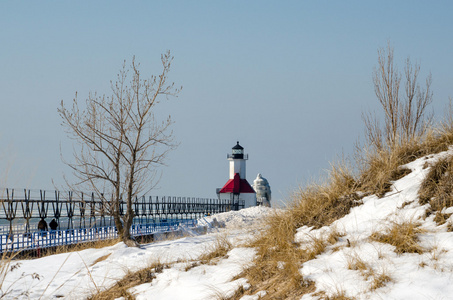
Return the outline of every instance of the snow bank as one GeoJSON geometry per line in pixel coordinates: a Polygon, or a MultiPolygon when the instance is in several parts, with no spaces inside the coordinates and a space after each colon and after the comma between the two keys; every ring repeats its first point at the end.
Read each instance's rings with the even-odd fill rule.
{"type": "Polygon", "coordinates": [[[305,226],[298,229],[295,239],[305,247],[309,247],[313,236],[320,238],[325,237],[334,230],[342,234],[337,243],[327,246],[326,250],[315,258],[303,264],[300,271],[306,280],[314,281],[317,288],[315,293],[304,295],[302,299],[317,299],[316,292],[322,292],[331,297],[342,295],[356,299],[451,299],[453,294],[452,276],[453,272],[453,232],[446,232],[446,225],[439,226],[433,221],[433,217],[425,218],[426,209],[429,205],[419,205],[418,200],[418,191],[430,168],[438,160],[449,155],[453,155],[453,151],[449,150],[438,154],[420,158],[406,165],[413,172],[394,182],[392,190],[380,199],[374,195],[363,198],[363,205],[353,208],[350,213],[329,226],[314,230],[305,226]],[[420,237],[420,244],[425,250],[424,254],[405,253],[398,256],[395,252],[395,247],[388,244],[374,242],[369,238],[373,232],[384,232],[389,226],[417,220],[425,231],[420,237]]]}
{"type": "Polygon", "coordinates": [[[155,262],[168,263],[171,267],[163,272],[150,284],[138,286],[133,291],[139,299],[216,299],[218,295],[230,295],[240,286],[248,286],[244,278],[231,282],[231,279],[242,271],[244,266],[253,261],[255,250],[247,248],[233,248],[227,256],[214,265],[201,265],[185,271],[186,264],[196,259],[211,248],[219,238],[226,238],[235,245],[242,240],[251,238],[250,229],[273,210],[269,208],[254,207],[246,209],[209,216],[200,220],[199,228],[208,227],[213,230],[186,229],[187,236],[179,239],[161,241],[144,245],[140,248],[128,248],[122,243],[100,249],[87,249],[82,251],[59,254],[32,260],[19,260],[13,262],[14,270],[7,272],[0,290],[0,296],[13,299],[84,299],[96,292],[110,287],[127,274],[145,268],[155,262]]]}
{"type": "Polygon", "coordinates": [[[214,216],[208,216],[198,221],[202,225],[206,225],[210,227],[223,227],[231,229],[240,228],[247,226],[259,225],[262,220],[271,213],[276,210],[271,208],[261,206],[257,206],[237,211],[233,211],[212,215],[214,216]]]}
{"type": "Polygon", "coordinates": [[[255,255],[255,250],[248,248],[235,248],[228,253],[226,258],[214,265],[202,265],[194,267],[187,271],[185,270],[186,264],[178,264],[171,268],[166,270],[150,283],[143,284],[135,287],[129,290],[139,300],[154,299],[167,300],[182,299],[186,300],[215,299],[221,296],[232,296],[235,290],[241,286],[249,286],[244,278],[232,281],[234,276],[242,272],[244,266],[251,262],[255,255]]]}

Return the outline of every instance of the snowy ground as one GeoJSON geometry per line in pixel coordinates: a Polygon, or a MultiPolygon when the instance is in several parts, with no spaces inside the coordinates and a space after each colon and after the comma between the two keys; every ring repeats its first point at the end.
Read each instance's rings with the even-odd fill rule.
{"type": "Polygon", "coordinates": [[[170,268],[164,270],[149,284],[145,284],[135,287],[132,292],[139,299],[208,299],[234,292],[239,286],[248,284],[242,279],[231,282],[232,278],[241,272],[244,266],[251,262],[255,255],[253,249],[242,247],[252,236],[262,218],[273,210],[266,208],[257,207],[237,212],[229,212],[206,218],[200,222],[201,227],[196,230],[185,230],[186,237],[175,240],[157,242],[144,245],[140,248],[128,248],[122,243],[101,249],[89,249],[81,251],[55,255],[38,259],[15,261],[11,263],[12,271],[7,272],[1,288],[6,298],[33,299],[84,299],[98,290],[107,288],[123,277],[128,271],[136,271],[157,262],[171,264],[170,268]],[[201,265],[185,271],[186,267],[199,256],[211,249],[217,240],[225,237],[236,247],[228,253],[228,257],[219,261],[216,265],[201,265]]]}
{"type": "MultiPolygon", "coordinates": [[[[451,150],[419,159],[405,166],[413,171],[393,184],[393,189],[382,198],[368,196],[363,199],[363,205],[353,208],[349,214],[328,226],[316,230],[305,226],[298,229],[295,239],[303,247],[309,247],[315,238],[325,238],[334,231],[342,235],[336,243],[328,246],[324,252],[299,267],[304,279],[315,282],[316,292],[305,295],[301,299],[318,299],[323,296],[332,297],[340,295],[356,299],[453,299],[453,233],[447,231],[447,225],[437,226],[432,217],[425,218],[426,206],[419,206],[417,193],[421,182],[429,171],[425,164],[432,164],[442,157],[453,154],[451,150]],[[405,221],[419,221],[424,231],[420,236],[420,244],[425,251],[421,254],[397,254],[391,245],[372,241],[369,236],[374,232],[382,232],[391,226],[405,221]],[[360,262],[363,267],[353,267],[360,262]],[[382,279],[380,284],[375,283],[382,279]]],[[[244,210],[216,215],[200,221],[201,229],[185,231],[186,237],[179,239],[148,244],[139,249],[125,247],[123,243],[101,249],[92,249],[31,260],[14,261],[12,270],[8,271],[1,288],[8,298],[31,299],[83,299],[100,289],[104,289],[112,285],[129,271],[138,270],[158,261],[170,265],[151,282],[134,287],[130,291],[139,299],[218,299],[220,295],[225,296],[231,295],[240,286],[249,287],[245,279],[231,280],[253,261],[255,250],[243,246],[253,237],[260,225],[260,220],[274,210],[256,207],[244,210]],[[190,268],[186,267],[212,247],[219,238],[227,238],[234,246],[227,256],[214,264],[203,264],[190,268]]],[[[265,291],[260,291],[253,296],[244,296],[242,300],[257,300],[265,291]]]]}
{"type": "MultiPolygon", "coordinates": [[[[423,168],[426,163],[431,165],[442,157],[453,155],[453,151],[449,150],[429,157],[424,157],[406,165],[413,172],[393,183],[393,189],[381,199],[373,195],[363,199],[364,204],[352,209],[350,213],[330,226],[315,230],[305,227],[299,228],[296,238],[306,248],[315,237],[322,237],[334,230],[343,234],[338,243],[327,248],[327,250],[315,259],[307,262],[301,267],[301,272],[304,277],[315,282],[318,292],[323,291],[329,296],[340,295],[356,299],[453,299],[453,232],[447,232],[447,224],[438,227],[433,220],[434,215],[428,218],[424,219],[427,206],[419,206],[417,194],[421,183],[431,168],[423,168]],[[395,224],[400,224],[406,221],[419,221],[425,232],[420,236],[421,246],[425,251],[422,255],[412,253],[397,255],[394,247],[390,245],[371,241],[369,237],[374,232],[382,232],[387,228],[395,224]],[[373,279],[386,274],[390,279],[381,287],[373,289],[373,279]],[[363,262],[367,266],[367,270],[354,269],[351,265],[358,262],[363,262]]],[[[301,299],[318,299],[315,293],[305,296],[301,299]]]]}

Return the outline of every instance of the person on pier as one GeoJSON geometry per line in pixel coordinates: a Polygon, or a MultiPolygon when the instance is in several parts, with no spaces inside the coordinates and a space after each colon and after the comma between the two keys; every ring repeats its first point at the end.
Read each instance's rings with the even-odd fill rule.
{"type": "Polygon", "coordinates": [[[51,230],[57,230],[58,224],[55,219],[52,219],[52,220],[49,224],[51,230]]]}
{"type": "Polygon", "coordinates": [[[38,223],[38,229],[41,231],[48,231],[48,227],[47,223],[43,217],[42,217],[40,221],[38,223]]]}

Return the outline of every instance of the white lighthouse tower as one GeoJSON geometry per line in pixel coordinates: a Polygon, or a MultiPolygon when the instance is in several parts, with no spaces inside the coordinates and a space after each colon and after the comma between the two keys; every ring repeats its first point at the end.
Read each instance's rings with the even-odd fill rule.
{"type": "Polygon", "coordinates": [[[255,192],[246,179],[246,160],[248,160],[248,155],[244,153],[244,148],[237,143],[232,149],[232,153],[226,155],[230,163],[229,174],[229,179],[222,189],[217,189],[217,192],[219,199],[230,200],[232,203],[234,209],[238,209],[250,207],[257,205],[256,196],[255,192]]]}

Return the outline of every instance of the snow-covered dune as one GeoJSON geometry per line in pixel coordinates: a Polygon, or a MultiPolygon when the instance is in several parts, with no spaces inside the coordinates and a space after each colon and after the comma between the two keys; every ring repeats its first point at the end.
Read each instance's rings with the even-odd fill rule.
{"type": "MultiPolygon", "coordinates": [[[[328,244],[323,252],[300,266],[300,271],[305,280],[313,282],[316,289],[313,293],[304,295],[302,299],[332,298],[341,296],[353,299],[453,299],[453,232],[448,231],[448,223],[439,225],[434,222],[434,215],[426,217],[428,205],[420,205],[418,201],[418,190],[434,162],[453,154],[450,150],[418,159],[406,165],[412,172],[393,183],[392,190],[380,198],[372,194],[362,199],[363,204],[355,207],[345,216],[328,226],[317,229],[303,226],[297,230],[294,240],[300,247],[310,248],[314,240],[325,239],[334,232],[338,235],[337,241],[328,244]],[[372,237],[404,224],[417,224],[419,251],[414,253],[398,253],[396,247],[372,237]]],[[[101,249],[91,249],[30,260],[13,261],[3,279],[2,291],[7,298],[32,299],[84,299],[99,290],[107,289],[129,272],[137,271],[158,262],[167,265],[161,272],[157,273],[151,282],[135,286],[128,291],[138,299],[216,299],[231,296],[241,285],[245,290],[250,286],[246,279],[237,277],[254,259],[256,250],[245,246],[263,226],[262,221],[275,209],[256,207],[235,212],[230,212],[204,217],[199,222],[199,228],[182,229],[185,237],[172,240],[165,240],[144,245],[140,248],[128,248],[122,243],[101,249]],[[199,263],[199,258],[214,247],[221,238],[232,244],[232,250],[212,263],[199,263]]],[[[257,291],[254,295],[243,296],[244,300],[257,299],[267,291],[257,291]]]]}

